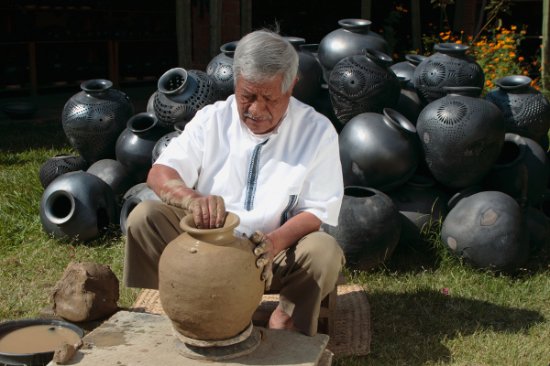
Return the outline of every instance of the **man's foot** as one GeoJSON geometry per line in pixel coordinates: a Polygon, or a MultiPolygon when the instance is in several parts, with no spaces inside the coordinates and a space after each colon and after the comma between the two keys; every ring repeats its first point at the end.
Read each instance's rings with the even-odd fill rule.
{"type": "Polygon", "coordinates": [[[297,331],[297,328],[294,327],[294,323],[291,317],[283,311],[279,304],[272,313],[270,317],[268,325],[269,329],[289,330],[293,331],[297,331]]]}

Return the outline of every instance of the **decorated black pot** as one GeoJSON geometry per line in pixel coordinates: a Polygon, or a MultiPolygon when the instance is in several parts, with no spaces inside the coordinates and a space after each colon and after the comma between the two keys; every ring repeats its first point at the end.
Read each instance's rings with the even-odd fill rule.
{"type": "Polygon", "coordinates": [[[68,154],[60,154],[62,155],[57,155],[46,160],[41,166],[39,172],[39,179],[43,188],[45,188],[56,178],[61,175],[66,173],[80,170],[84,170],[88,168],[88,164],[81,156],[68,154]]]}
{"type": "Polygon", "coordinates": [[[384,191],[388,191],[395,188],[404,183],[414,174],[419,160],[419,146],[415,127],[402,115],[393,109],[385,108],[383,114],[373,113],[362,113],[351,119],[344,127],[339,135],[340,157],[343,171],[344,185],[372,187],[384,191]]]}
{"type": "Polygon", "coordinates": [[[116,143],[116,159],[123,164],[134,178],[136,182],[144,182],[152,165],[152,152],[155,145],[160,138],[169,131],[158,124],[158,120],[155,115],[147,112],[143,112],[135,115],[128,120],[126,129],[119,136],[116,143]]]}
{"type": "Polygon", "coordinates": [[[389,50],[386,40],[378,34],[370,30],[372,22],[370,20],[362,19],[349,18],[339,20],[338,24],[341,28],[335,30],[329,33],[322,38],[319,44],[318,56],[325,72],[325,80],[328,81],[330,72],[337,63],[345,57],[361,54],[364,49],[371,49],[383,52],[388,52],[389,50]]]}
{"type": "Polygon", "coordinates": [[[220,48],[220,53],[210,60],[206,68],[206,73],[213,81],[217,96],[217,99],[221,100],[225,99],[234,92],[233,69],[233,57],[238,41],[233,41],[223,44],[220,48]]]}
{"type": "Polygon", "coordinates": [[[525,263],[529,254],[529,238],[521,208],[517,202],[507,194],[497,191],[483,191],[461,199],[453,206],[444,221],[441,232],[441,238],[451,252],[473,266],[479,268],[487,268],[507,271],[516,269],[525,263]]]}
{"type": "Polygon", "coordinates": [[[126,166],[119,161],[114,159],[101,159],[91,165],[86,171],[90,174],[97,176],[110,186],[118,200],[131,186],[135,184],[135,179],[130,174],[126,166]]]}
{"type": "Polygon", "coordinates": [[[162,153],[168,146],[168,145],[172,140],[173,139],[181,134],[181,131],[176,130],[168,133],[162,136],[156,143],[153,148],[152,153],[152,163],[154,163],[162,153]]]}
{"type": "Polygon", "coordinates": [[[342,123],[346,123],[351,118],[361,113],[368,112],[381,113],[384,107],[394,107],[398,100],[401,88],[398,77],[388,68],[392,61],[391,57],[384,53],[375,50],[365,49],[363,54],[345,57],[336,64],[331,72],[328,85],[331,99],[335,114],[342,123]]]}
{"type": "Polygon", "coordinates": [[[172,128],[175,123],[182,121],[189,121],[195,114],[200,109],[206,105],[214,102],[217,98],[216,90],[213,81],[205,72],[198,70],[186,70],[182,68],[176,67],[165,72],[159,79],[157,85],[157,90],[154,94],[153,101],[153,105],[154,113],[158,119],[160,125],[164,127],[172,128]]]}
{"type": "Polygon", "coordinates": [[[487,175],[484,180],[485,188],[489,190],[496,190],[501,191],[515,198],[519,203],[523,205],[527,204],[538,205],[542,200],[547,188],[547,183],[550,173],[550,166],[545,152],[539,144],[533,140],[513,133],[507,133],[499,157],[487,175]]]}
{"type": "Polygon", "coordinates": [[[498,88],[488,92],[485,98],[499,107],[503,113],[504,120],[506,127],[506,131],[518,134],[532,139],[542,144],[547,134],[550,127],[550,103],[543,94],[531,86],[532,79],[526,76],[520,75],[513,75],[497,79],[495,82],[498,88]]]}
{"type": "Polygon", "coordinates": [[[50,183],[43,193],[40,202],[40,218],[44,231],[58,238],[65,239],[72,239],[82,241],[88,241],[97,238],[103,234],[111,224],[118,224],[118,213],[115,195],[109,185],[95,175],[82,171],[77,171],[63,174],[50,183]]]}
{"type": "Polygon", "coordinates": [[[101,159],[115,157],[115,144],[119,135],[125,127],[127,121],[134,113],[134,108],[128,96],[124,93],[113,88],[111,81],[103,79],[94,79],[83,82],[80,86],[82,91],[72,96],[64,105],[61,118],[63,129],[70,143],[89,164],[101,159]]]}
{"type": "Polygon", "coordinates": [[[467,45],[454,43],[441,43],[434,46],[435,53],[423,60],[415,69],[413,83],[425,105],[439,98],[444,97],[447,93],[444,87],[461,87],[463,86],[479,88],[477,96],[481,95],[485,79],[483,69],[475,61],[472,57],[466,54],[469,48],[467,45]]]}
{"type": "Polygon", "coordinates": [[[385,193],[372,188],[353,186],[347,186],[344,191],[344,195],[337,226],[335,227],[323,224],[323,229],[334,237],[342,248],[346,257],[347,264],[354,268],[366,270],[376,267],[386,261],[392,254],[399,240],[401,227],[401,220],[397,209],[392,201],[385,193]]]}
{"type": "Polygon", "coordinates": [[[452,93],[428,104],[419,115],[416,128],[422,147],[428,169],[437,181],[448,187],[455,188],[462,188],[479,183],[489,171],[498,157],[504,141],[505,130],[501,111],[493,104],[483,99],[462,94],[471,91],[477,95],[477,88],[447,88],[452,93]]]}

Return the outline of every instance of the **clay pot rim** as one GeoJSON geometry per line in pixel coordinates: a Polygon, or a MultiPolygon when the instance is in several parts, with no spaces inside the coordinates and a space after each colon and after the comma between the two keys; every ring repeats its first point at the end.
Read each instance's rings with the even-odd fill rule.
{"type": "Polygon", "coordinates": [[[415,66],[419,65],[420,63],[426,59],[427,59],[427,56],[422,55],[418,54],[406,54],[404,59],[415,66]]]}
{"type": "Polygon", "coordinates": [[[442,87],[443,91],[447,93],[447,96],[451,95],[455,95],[471,97],[476,98],[480,96],[482,92],[482,88],[474,86],[444,86],[442,87]]]}
{"type": "Polygon", "coordinates": [[[141,112],[134,115],[128,120],[126,125],[128,129],[135,133],[142,133],[152,129],[158,124],[158,120],[155,114],[150,112],[141,112]]]}
{"type": "Polygon", "coordinates": [[[305,44],[306,41],[305,38],[300,37],[296,36],[285,36],[284,38],[294,47],[298,49],[301,45],[305,44]]]}
{"type": "Polygon", "coordinates": [[[408,134],[416,134],[417,132],[416,127],[402,114],[396,110],[391,108],[384,108],[383,111],[384,118],[383,119],[385,123],[394,128],[398,129],[398,130],[408,134]]]}
{"type": "Polygon", "coordinates": [[[227,212],[224,224],[221,228],[205,229],[201,229],[196,227],[194,223],[193,215],[189,214],[182,218],[180,222],[180,228],[186,232],[191,234],[202,235],[206,235],[219,234],[235,228],[240,224],[240,220],[239,216],[231,212],[227,212]]]}
{"type": "Polygon", "coordinates": [[[462,44],[451,42],[445,42],[443,43],[439,43],[435,45],[434,46],[434,51],[446,54],[464,54],[469,48],[469,46],[462,44]]]}
{"type": "Polygon", "coordinates": [[[72,194],[64,189],[60,189],[54,191],[46,200],[44,207],[44,214],[48,220],[54,224],[58,225],[62,225],[68,222],[75,215],[76,205],[76,201],[72,194]],[[59,207],[57,207],[60,200],[66,200],[66,204],[68,205],[68,210],[60,211],[59,207]],[[59,213],[63,213],[63,215],[59,215],[59,213]]]}
{"type": "Polygon", "coordinates": [[[356,33],[367,33],[370,29],[372,23],[370,20],[358,18],[346,18],[338,21],[338,25],[344,29],[356,33]]]}
{"type": "Polygon", "coordinates": [[[391,56],[384,52],[374,49],[369,48],[365,48],[362,50],[362,54],[377,64],[383,67],[389,67],[393,62],[393,60],[391,56]]]}
{"type": "Polygon", "coordinates": [[[300,51],[309,52],[313,54],[317,53],[319,48],[319,43],[305,43],[299,45],[300,51]]]}
{"type": "Polygon", "coordinates": [[[527,147],[527,144],[522,136],[514,133],[506,133],[503,146],[501,149],[501,154],[505,143],[511,143],[515,144],[518,148],[519,152],[516,158],[510,161],[505,163],[501,163],[495,162],[492,167],[492,170],[498,170],[507,168],[513,165],[518,161],[524,157],[525,151],[527,147]]]}
{"type": "Polygon", "coordinates": [[[80,84],[80,87],[84,92],[93,94],[94,93],[100,93],[104,92],[112,87],[113,85],[112,81],[111,81],[107,79],[92,79],[84,81],[80,84]]]}
{"type": "Polygon", "coordinates": [[[523,75],[509,75],[495,80],[495,84],[500,88],[507,91],[524,89],[529,87],[532,81],[530,77],[523,75]]]}
{"type": "Polygon", "coordinates": [[[239,41],[232,41],[222,44],[220,47],[220,52],[221,52],[227,56],[232,57],[233,57],[234,54],[239,41]]]}
{"type": "Polygon", "coordinates": [[[187,71],[183,68],[179,67],[175,67],[168,70],[162,74],[158,81],[157,86],[159,92],[166,95],[178,94],[182,90],[186,87],[187,81],[189,76],[187,71]],[[171,78],[179,75],[182,79],[182,83],[177,88],[173,89],[168,89],[167,84],[171,78]]]}

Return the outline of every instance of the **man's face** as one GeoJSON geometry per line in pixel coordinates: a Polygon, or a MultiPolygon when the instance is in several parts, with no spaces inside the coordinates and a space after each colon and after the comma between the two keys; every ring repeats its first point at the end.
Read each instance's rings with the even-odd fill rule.
{"type": "Polygon", "coordinates": [[[256,134],[262,134],[267,133],[275,129],[281,120],[287,109],[292,92],[292,87],[285,93],[281,93],[281,87],[283,76],[278,75],[271,80],[254,83],[248,81],[241,76],[238,76],[235,87],[235,94],[240,118],[251,131],[256,134]]]}

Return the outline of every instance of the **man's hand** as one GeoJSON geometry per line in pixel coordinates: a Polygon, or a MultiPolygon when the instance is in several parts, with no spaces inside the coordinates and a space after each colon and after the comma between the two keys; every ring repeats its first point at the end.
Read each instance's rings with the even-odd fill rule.
{"type": "Polygon", "coordinates": [[[224,201],[221,196],[213,195],[203,196],[196,191],[187,187],[181,179],[170,179],[165,181],[161,187],[159,194],[162,201],[168,204],[185,209],[189,213],[193,215],[194,221],[197,228],[204,229],[219,228],[223,226],[225,221],[226,213],[224,201]]]}
{"type": "Polygon", "coordinates": [[[223,226],[225,220],[226,214],[224,201],[221,196],[211,195],[206,196],[186,197],[182,205],[187,211],[193,215],[194,221],[197,228],[207,229],[212,228],[219,228],[223,226]]]}
{"type": "Polygon", "coordinates": [[[257,257],[256,264],[257,267],[262,269],[261,279],[265,281],[265,290],[269,290],[272,282],[273,275],[272,270],[272,266],[274,255],[274,247],[273,243],[266,235],[259,231],[256,231],[250,238],[251,242],[257,246],[254,249],[254,253],[257,257]]]}

